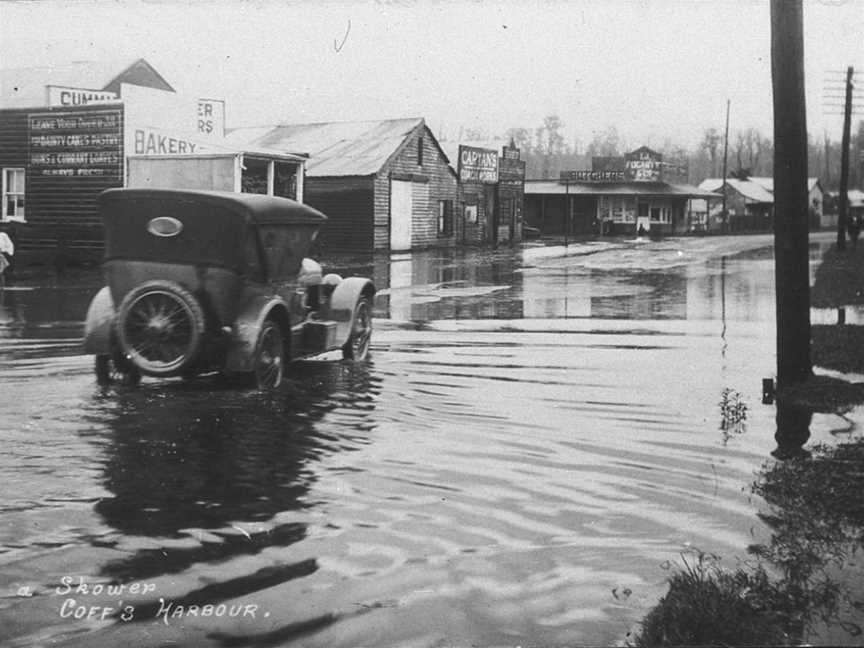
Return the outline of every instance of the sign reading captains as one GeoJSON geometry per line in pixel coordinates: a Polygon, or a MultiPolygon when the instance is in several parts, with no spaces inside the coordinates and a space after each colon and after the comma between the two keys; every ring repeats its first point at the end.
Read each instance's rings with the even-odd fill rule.
{"type": "Polygon", "coordinates": [[[458,174],[460,182],[498,183],[498,156],[497,151],[488,149],[459,145],[458,174]]]}

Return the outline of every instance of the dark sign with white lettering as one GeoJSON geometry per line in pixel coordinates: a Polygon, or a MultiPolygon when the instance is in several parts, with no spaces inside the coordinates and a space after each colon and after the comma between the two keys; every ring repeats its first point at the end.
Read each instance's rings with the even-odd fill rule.
{"type": "Polygon", "coordinates": [[[497,151],[488,149],[459,145],[458,173],[459,181],[471,183],[498,183],[498,156],[497,151]]]}
{"type": "Polygon", "coordinates": [[[47,113],[31,113],[28,119],[29,173],[33,176],[73,178],[78,177],[99,177],[107,179],[122,179],[123,165],[122,109],[106,109],[95,111],[79,112],[54,111],[47,113]]]}
{"type": "Polygon", "coordinates": [[[646,147],[642,147],[635,151],[627,154],[625,164],[627,179],[636,182],[659,182],[662,178],[661,174],[662,166],[662,155],[651,150],[646,147]]]}
{"type": "Polygon", "coordinates": [[[560,181],[563,183],[604,183],[625,182],[625,171],[605,170],[600,171],[590,170],[572,170],[570,171],[562,171],[560,175],[560,181]]]}
{"type": "Polygon", "coordinates": [[[499,185],[517,188],[523,188],[524,186],[526,171],[526,162],[518,159],[508,158],[504,157],[499,160],[499,185]]]}

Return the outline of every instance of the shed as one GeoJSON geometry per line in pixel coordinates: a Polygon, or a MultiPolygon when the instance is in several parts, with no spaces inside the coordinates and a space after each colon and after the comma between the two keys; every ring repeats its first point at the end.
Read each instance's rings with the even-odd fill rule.
{"type": "Polygon", "coordinates": [[[308,155],[304,201],[326,214],[329,219],[319,238],[321,252],[367,256],[375,250],[399,251],[423,248],[452,246],[456,240],[453,218],[457,189],[456,176],[437,140],[422,118],[391,119],[393,120],[270,125],[233,129],[227,135],[226,143],[240,149],[252,146],[308,155]]]}
{"type": "Polygon", "coordinates": [[[716,222],[722,223],[722,194],[726,193],[726,207],[728,214],[727,230],[732,232],[749,231],[758,232],[771,231],[773,227],[773,214],[774,198],[773,193],[762,184],[751,179],[727,178],[725,182],[720,178],[709,178],[700,183],[699,188],[706,191],[715,192],[721,196],[720,201],[712,203],[710,217],[712,230],[716,222]]]}

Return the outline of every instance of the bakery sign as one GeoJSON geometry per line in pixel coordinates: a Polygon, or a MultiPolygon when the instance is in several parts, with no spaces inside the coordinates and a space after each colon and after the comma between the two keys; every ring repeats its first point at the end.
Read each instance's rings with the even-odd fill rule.
{"type": "Polygon", "coordinates": [[[458,173],[459,181],[465,183],[498,183],[498,154],[496,150],[460,145],[458,153],[458,173]]]}

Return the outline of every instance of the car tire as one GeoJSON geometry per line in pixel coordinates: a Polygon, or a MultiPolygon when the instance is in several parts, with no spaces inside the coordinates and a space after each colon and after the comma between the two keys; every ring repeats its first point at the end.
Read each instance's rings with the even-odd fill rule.
{"type": "Polygon", "coordinates": [[[109,386],[117,384],[128,387],[137,387],[141,379],[141,373],[136,367],[124,359],[117,359],[107,354],[95,355],[95,371],[97,383],[102,386],[109,386]]]}
{"type": "Polygon", "coordinates": [[[176,375],[193,363],[199,351],[205,328],[205,315],[198,301],[193,294],[176,282],[164,280],[152,280],[137,286],[124,297],[118,310],[117,335],[122,351],[130,361],[144,373],[156,376],[176,375]]]}
{"type": "Polygon", "coordinates": [[[254,361],[254,377],[257,388],[262,391],[271,391],[276,389],[281,385],[284,375],[285,345],[283,332],[280,326],[275,320],[268,318],[263,324],[257,340],[254,361]]]}
{"type": "Polygon", "coordinates": [[[362,296],[356,303],[352,319],[352,329],[347,340],[342,348],[343,358],[356,361],[362,361],[368,358],[372,332],[372,306],[370,300],[362,296]]]}

